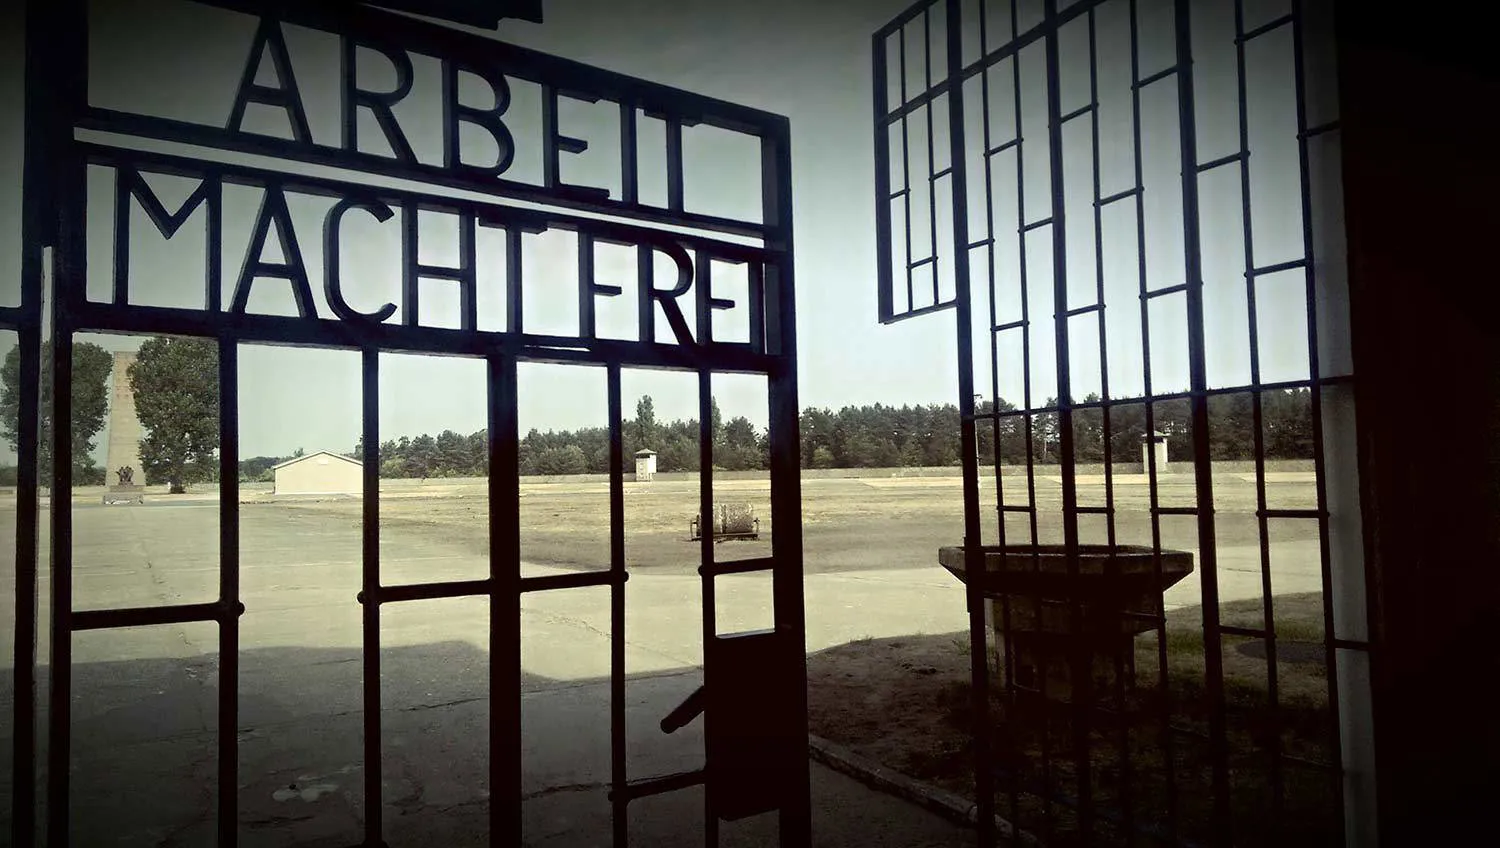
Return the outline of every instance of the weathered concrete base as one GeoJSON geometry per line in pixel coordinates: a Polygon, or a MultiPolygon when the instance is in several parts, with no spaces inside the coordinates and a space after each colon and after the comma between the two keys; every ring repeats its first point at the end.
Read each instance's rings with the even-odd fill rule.
{"type": "Polygon", "coordinates": [[[139,504],[144,503],[144,495],[145,487],[140,485],[114,485],[108,487],[102,497],[102,504],[130,503],[139,504]]]}

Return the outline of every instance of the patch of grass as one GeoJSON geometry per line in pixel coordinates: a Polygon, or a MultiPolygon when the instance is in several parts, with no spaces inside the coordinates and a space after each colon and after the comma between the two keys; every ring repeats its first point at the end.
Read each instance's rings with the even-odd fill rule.
{"type": "MultiPolygon", "coordinates": [[[[973,705],[969,682],[967,633],[852,642],[809,656],[810,717],[813,732],[842,743],[894,769],[973,797],[973,705]]],[[[1137,821],[1159,827],[1166,819],[1169,801],[1176,806],[1180,836],[1205,843],[1212,842],[1212,757],[1208,734],[1211,705],[1205,672],[1203,635],[1187,623],[1202,620],[1195,609],[1173,614],[1167,633],[1168,691],[1158,690],[1155,633],[1137,637],[1137,675],[1116,720],[1097,715],[1089,732],[1091,784],[1102,818],[1088,845],[1124,844],[1120,815],[1125,764],[1128,757],[1130,803],[1137,821]],[[1170,766],[1163,745],[1162,711],[1172,718],[1170,766]]],[[[1237,845],[1323,845],[1335,838],[1337,814],[1326,775],[1283,767],[1280,817],[1273,815],[1270,750],[1325,763],[1330,758],[1327,683],[1322,666],[1281,662],[1277,668],[1278,706],[1269,704],[1266,660],[1244,655],[1226,642],[1223,687],[1231,782],[1231,806],[1237,845]]],[[[1084,844],[1069,800],[1075,798],[1074,728],[1067,708],[1006,697],[998,688],[990,694],[991,750],[1001,774],[997,786],[998,811],[1055,845],[1084,844]],[[1042,763],[1044,744],[1051,762],[1042,763]]],[[[1277,597],[1278,635],[1321,633],[1321,603],[1317,596],[1277,597]]]]}

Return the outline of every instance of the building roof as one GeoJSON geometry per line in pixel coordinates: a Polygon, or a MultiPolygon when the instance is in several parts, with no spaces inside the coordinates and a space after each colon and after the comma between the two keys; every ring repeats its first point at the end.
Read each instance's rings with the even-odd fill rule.
{"type": "Polygon", "coordinates": [[[649,449],[643,449],[638,451],[633,455],[636,457],[641,457],[652,456],[657,455],[657,452],[649,449]]]}
{"type": "Polygon", "coordinates": [[[342,455],[325,450],[307,454],[299,457],[294,457],[272,467],[272,471],[321,456],[325,456],[335,458],[362,468],[362,464],[358,461],[342,455]]]}

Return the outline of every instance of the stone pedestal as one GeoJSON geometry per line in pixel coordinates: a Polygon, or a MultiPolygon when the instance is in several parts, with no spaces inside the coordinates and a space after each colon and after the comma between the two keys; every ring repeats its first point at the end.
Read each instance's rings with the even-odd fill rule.
{"type": "Polygon", "coordinates": [[[127,484],[109,486],[102,498],[103,504],[124,503],[143,503],[144,497],[144,486],[127,484]]]}
{"type": "MultiPolygon", "coordinates": [[[[1153,628],[1161,593],[1193,571],[1192,554],[1180,551],[1161,551],[1159,562],[1149,547],[1081,545],[1076,573],[1070,573],[1064,547],[1059,545],[984,548],[984,582],[981,590],[988,600],[998,659],[1003,660],[1008,641],[1016,684],[1031,689],[1044,689],[1047,698],[1069,703],[1085,692],[1112,692],[1119,668],[1130,669],[1135,636],[1153,628]]],[[[945,547],[939,551],[940,563],[962,581],[966,579],[963,547],[945,547]]]]}

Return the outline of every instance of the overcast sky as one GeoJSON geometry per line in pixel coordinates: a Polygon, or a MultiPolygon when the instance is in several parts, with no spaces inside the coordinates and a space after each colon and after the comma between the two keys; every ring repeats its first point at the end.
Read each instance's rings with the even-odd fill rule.
{"type": "MultiPolygon", "coordinates": [[[[908,0],[868,0],[675,3],[668,0],[546,2],[546,25],[505,21],[498,37],[588,63],[788,115],[792,124],[802,405],[953,402],[957,388],[951,313],[881,327],[877,318],[869,36],[908,0]]],[[[254,20],[173,0],[95,1],[94,104],[223,125],[254,29],[254,20]]],[[[354,352],[245,348],[241,355],[242,452],[245,456],[352,446],[359,430],[358,357],[354,352]]],[[[1295,126],[1286,89],[1290,39],[1250,52],[1256,265],[1300,257],[1295,126]]],[[[1248,336],[1237,168],[1207,176],[1203,187],[1211,384],[1236,385],[1248,380],[1248,336]]],[[[382,372],[383,436],[484,427],[483,365],[469,361],[390,355],[382,372]]],[[[1182,282],[1182,239],[1176,178],[1174,93],[1169,84],[1148,94],[1146,175],[1148,286],[1158,288],[1182,282]]],[[[1116,395],[1141,392],[1141,350],[1133,207],[1123,204],[1106,214],[1104,266],[1110,381],[1116,395]]],[[[759,210],[756,146],[731,133],[685,130],[687,208],[730,215],[759,210]]],[[[137,210],[132,241],[134,302],[202,308],[201,214],[165,243],[137,210]]],[[[1132,183],[1126,20],[1117,1],[1099,14],[1101,194],[1132,183]]],[[[603,370],[535,366],[522,369],[522,430],[604,425],[603,370]]],[[[399,300],[399,226],[351,219],[342,243],[344,288],[357,309],[399,300]]],[[[527,290],[528,331],[577,332],[573,236],[556,232],[533,242],[526,257],[529,280],[556,280],[527,290]]],[[[1307,376],[1301,275],[1266,281],[1259,304],[1263,380],[1307,376]]],[[[583,156],[565,156],[564,181],[619,189],[618,118],[612,104],[563,103],[562,130],[592,142],[583,156]]],[[[337,143],[336,40],[288,26],[287,40],[315,140],[337,143]]],[[[1238,146],[1232,50],[1200,55],[1200,161],[1222,156],[1238,146]]],[[[7,7],[0,98],[7,120],[0,138],[0,184],[20,185],[20,39],[15,10],[7,7]]],[[[1181,294],[1154,302],[1151,351],[1157,392],[1186,387],[1181,294]]],[[[414,56],[416,89],[395,111],[420,160],[438,155],[437,64],[414,56]]],[[[109,291],[111,172],[98,168],[90,174],[90,295],[109,291]]],[[[649,392],[662,418],[696,414],[695,379],[685,374],[629,373],[624,387],[627,406],[649,392]]],[[[514,83],[508,120],[518,140],[511,176],[529,180],[541,167],[534,131],[540,102],[535,86],[514,83]]],[[[323,318],[321,220],[332,201],[292,196],[292,218],[323,318]]],[[[234,285],[259,199],[253,190],[225,190],[225,282],[234,285]]],[[[1095,285],[1092,216],[1073,214],[1068,235],[1070,307],[1092,298],[1095,285]]],[[[16,303],[19,193],[11,190],[0,204],[0,304],[16,303]]],[[[1089,210],[1088,122],[1070,123],[1065,148],[1068,208],[1089,210]]],[[[480,327],[501,330],[499,241],[480,232],[480,327]]],[[[1049,229],[1027,237],[1032,318],[1052,315],[1049,229]]],[[[766,421],[764,380],[724,377],[715,390],[725,414],[766,421]]],[[[1101,382],[1092,316],[1073,320],[1075,395],[1085,394],[1101,382]]],[[[419,220],[422,261],[442,265],[455,257],[455,222],[426,216],[419,220]]],[[[660,126],[642,125],[642,200],[664,199],[660,126]]],[[[1033,402],[1056,391],[1049,322],[1033,335],[1033,402]]],[[[992,144],[1014,131],[1008,63],[991,78],[992,144]]],[[[1026,152],[1027,221],[1046,215],[1048,188],[1040,144],[1026,152]]],[[[1001,244],[998,321],[1019,317],[1016,250],[1001,244]]],[[[423,282],[423,323],[450,324],[457,300],[452,283],[423,282]]],[[[250,310],[291,314],[292,300],[285,282],[257,282],[250,310]]],[[[622,249],[600,251],[599,278],[632,287],[633,262],[622,249]]],[[[631,303],[601,303],[601,334],[634,337],[631,303]]],[[[1022,136],[1044,140],[1041,95],[1029,84],[1022,98],[1022,136]]],[[[1015,242],[1015,197],[996,188],[996,225],[1004,241],[1015,242]]],[[[1232,19],[1205,12],[1199,26],[1204,43],[1232,43],[1232,19]]],[[[744,270],[715,266],[715,294],[743,301],[744,270]]],[[[360,78],[377,88],[393,77],[384,59],[361,53],[360,78]]],[[[246,129],[285,133],[282,113],[251,108],[246,129]]],[[[151,183],[171,209],[193,184],[163,179],[151,183]]],[[[1002,366],[1001,395],[1021,401],[1021,370],[1002,366]]],[[[977,331],[979,388],[989,395],[988,340],[977,331]]],[[[363,116],[361,147],[386,153],[373,121],[363,116]]],[[[730,338],[743,333],[744,306],[719,316],[730,338]]],[[[1087,97],[1087,76],[1065,78],[1063,98],[1087,97]]],[[[1001,337],[1002,360],[1019,362],[1018,333],[1001,337]]],[[[1014,158],[995,157],[997,187],[1016,172],[1014,158]]],[[[983,196],[976,196],[970,238],[983,237],[983,196]]],[[[1021,56],[1022,79],[1036,79],[1040,52],[1021,56]]],[[[138,339],[88,337],[112,349],[132,348],[138,339]]],[[[486,155],[482,141],[465,139],[465,157],[486,155]]],[[[1273,3],[1250,4],[1252,16],[1273,14],[1273,3]]],[[[987,323],[989,302],[982,293],[975,312],[987,323]]]]}

